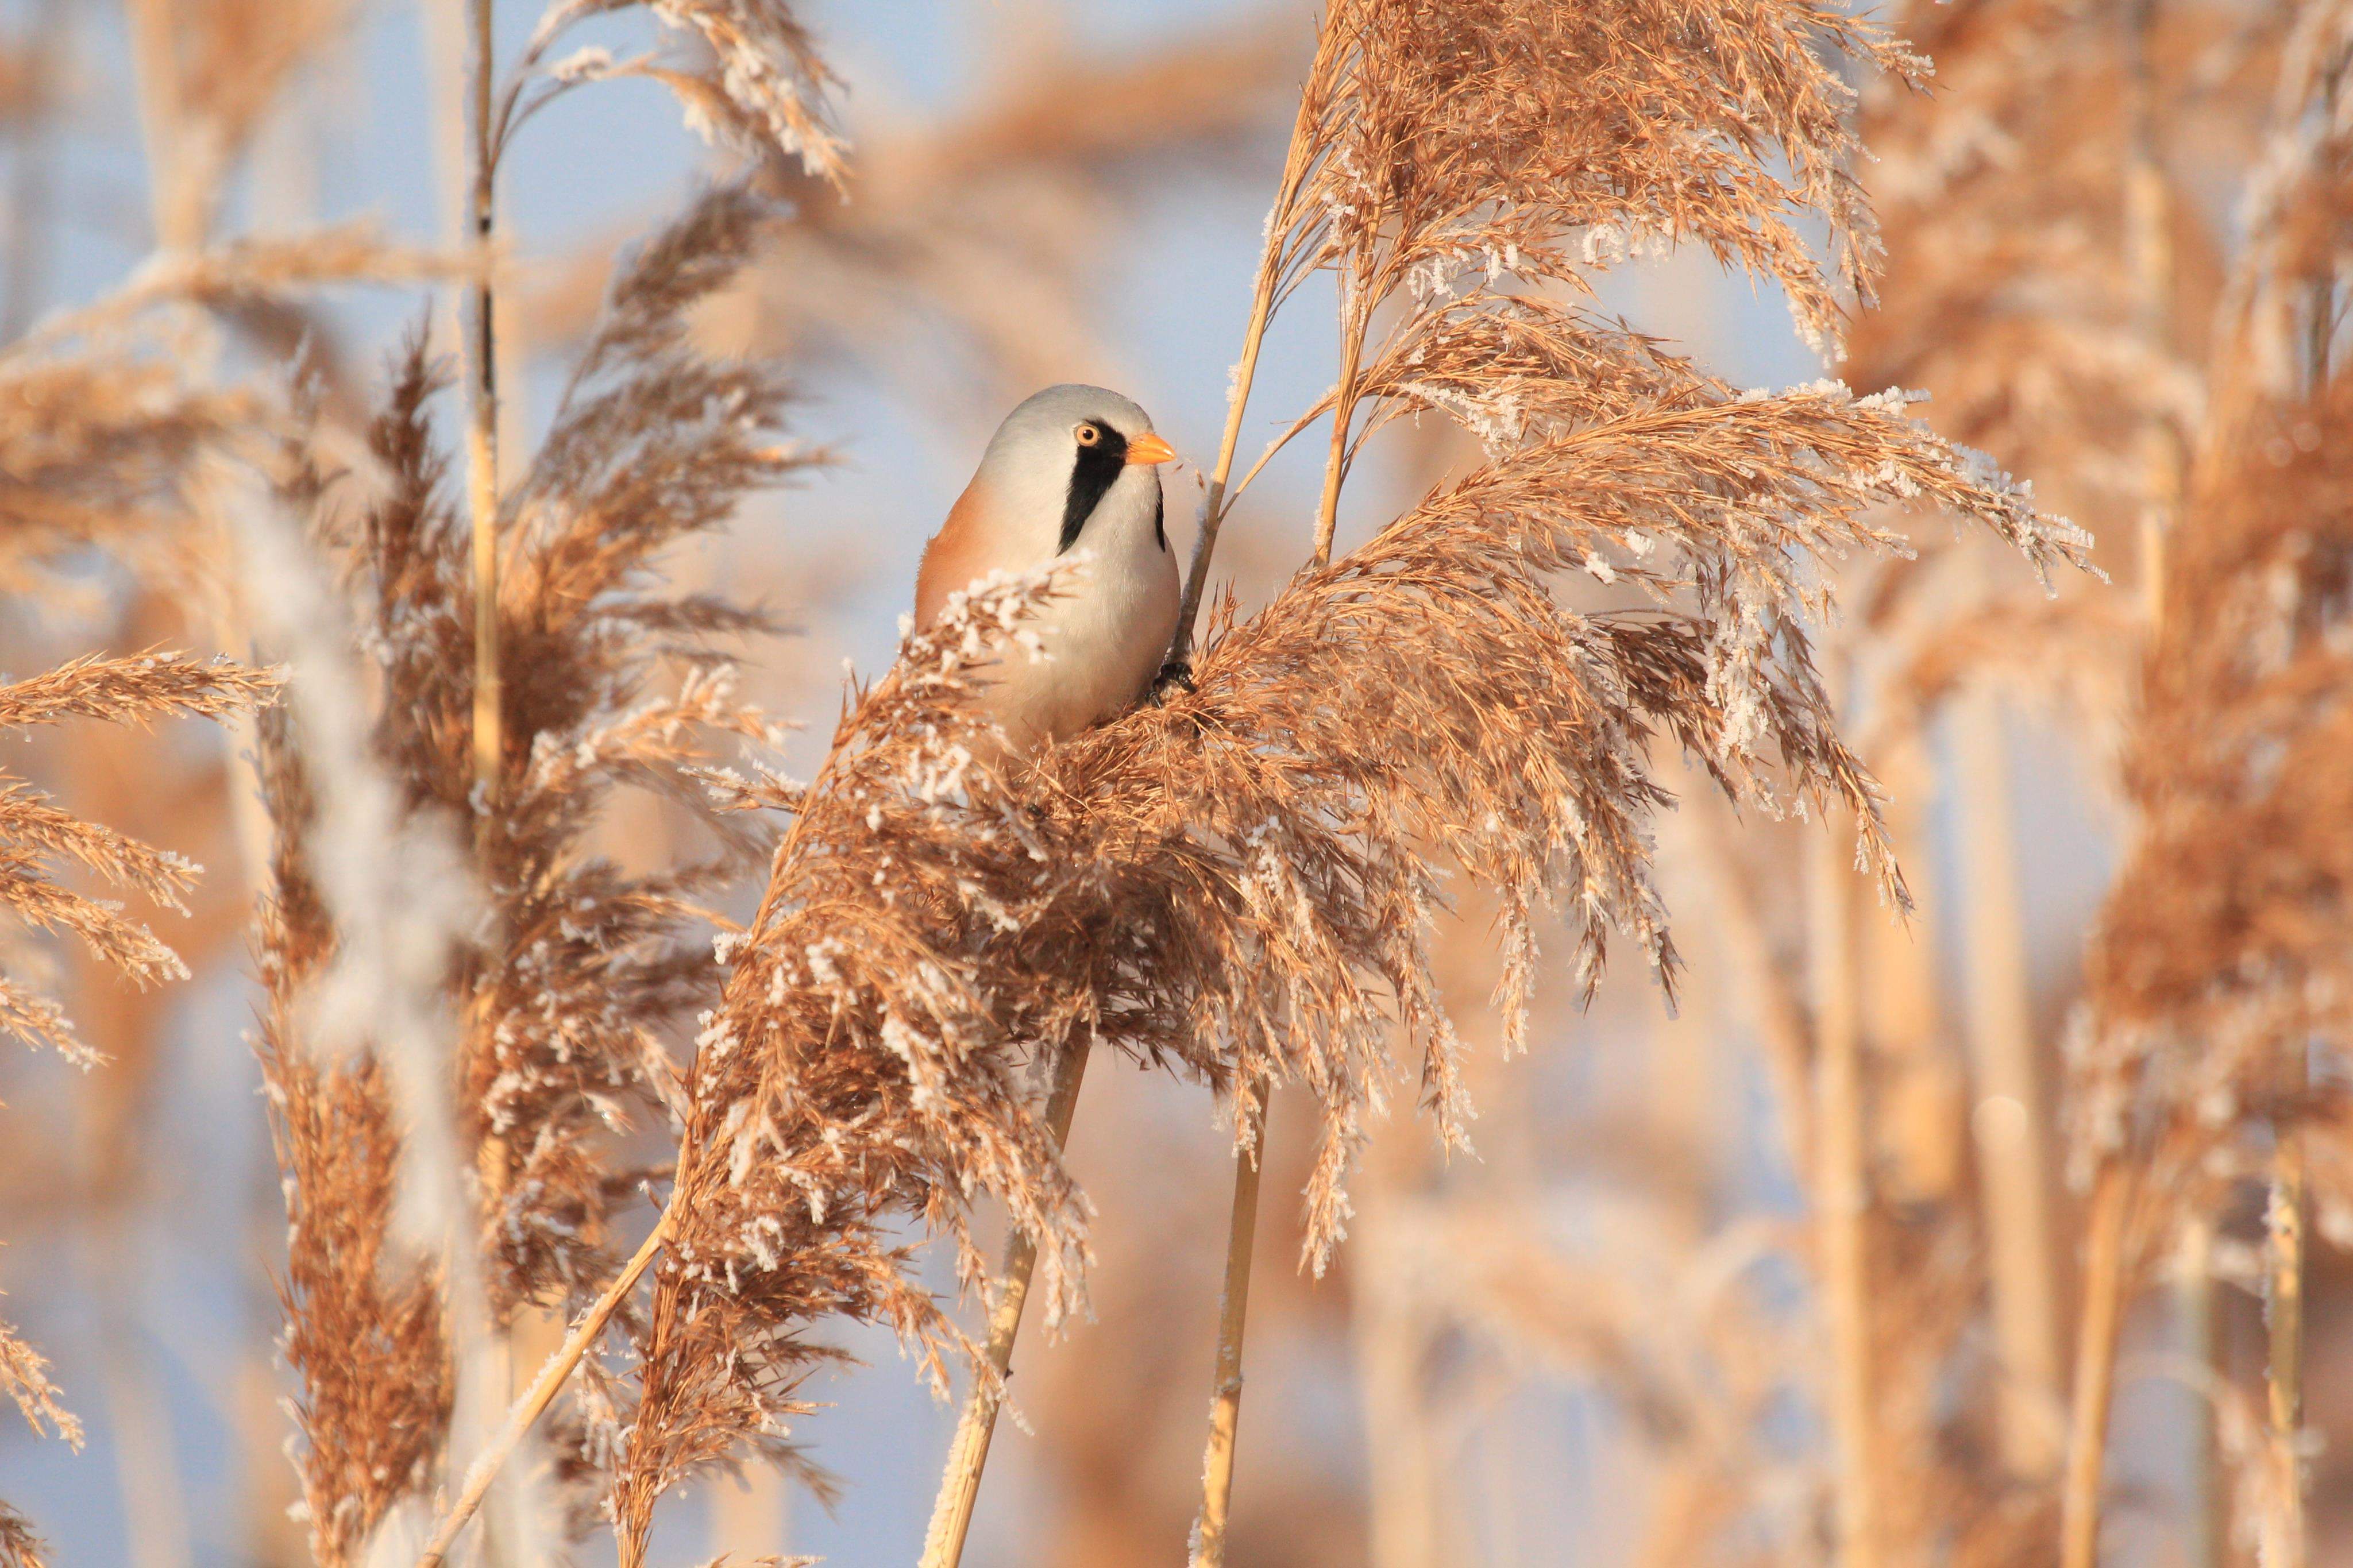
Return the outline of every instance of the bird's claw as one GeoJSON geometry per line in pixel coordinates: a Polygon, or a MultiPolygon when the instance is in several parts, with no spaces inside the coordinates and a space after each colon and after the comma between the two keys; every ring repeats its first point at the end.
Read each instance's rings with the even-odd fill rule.
{"type": "Polygon", "coordinates": [[[1154,680],[1150,694],[1155,703],[1164,702],[1170,689],[1179,689],[1189,693],[1196,689],[1189,660],[1181,658],[1170,659],[1164,664],[1154,680]]]}

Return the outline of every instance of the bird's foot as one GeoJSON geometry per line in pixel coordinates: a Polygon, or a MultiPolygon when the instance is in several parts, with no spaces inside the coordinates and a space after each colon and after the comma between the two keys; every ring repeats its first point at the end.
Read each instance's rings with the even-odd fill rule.
{"type": "Polygon", "coordinates": [[[1151,699],[1156,703],[1164,702],[1172,688],[1189,693],[1196,689],[1190,660],[1179,658],[1168,659],[1157,673],[1150,690],[1151,699]]]}

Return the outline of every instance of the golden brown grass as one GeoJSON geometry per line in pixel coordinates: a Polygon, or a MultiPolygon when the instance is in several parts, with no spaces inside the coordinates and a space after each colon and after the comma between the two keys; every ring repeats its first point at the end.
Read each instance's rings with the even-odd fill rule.
{"type": "MultiPolygon", "coordinates": [[[[609,1524],[635,1563],[696,1478],[747,1463],[824,1487],[808,1380],[846,1318],[889,1325],[944,1388],[962,1361],[992,1403],[1005,1376],[917,1269],[927,1241],[1000,1319],[1035,1293],[1050,1320],[1086,1303],[1091,1211],[1061,1156],[1050,1093],[1098,1046],[1208,1091],[1255,1148],[1268,1100],[1286,1089],[1314,1133],[1303,1163],[1302,1260],[1354,1269],[1383,1410],[1426,1416],[1425,1362],[1469,1340],[1521,1367],[1577,1368],[1665,1456],[1678,1517],[1654,1560],[1694,1560],[1767,1539],[1852,1563],[2046,1559],[2060,1479],[2050,1472],[2069,1256],[2089,1243],[2073,1477],[2078,1554],[2089,1540],[2122,1305],[2170,1241],[2256,1183],[2275,1193],[2271,1274],[2300,1281],[2308,1246],[2294,1221],[2342,1223],[2343,395],[2329,350],[2343,161],[2328,95],[2341,20],[2316,4],[2284,40],[2225,7],[1919,6],[1903,24],[1939,60],[1936,98],[1912,44],[1790,0],[1562,7],[1522,0],[1334,0],[1322,13],[1278,186],[1201,553],[1193,684],[1018,767],[964,700],[1082,559],[976,594],[846,697],[815,779],[786,780],[755,758],[775,728],[736,693],[732,641],[768,617],[666,585],[663,563],[817,458],[786,434],[793,399],[774,361],[707,357],[695,318],[737,310],[763,350],[902,373],[934,321],[1009,380],[1084,336],[1035,304],[1075,289],[1136,163],[1198,155],[1256,130],[1289,39],[1253,27],[1118,72],[1042,68],[944,125],[850,154],[825,106],[836,81],[808,32],[776,0],[659,0],[643,6],[660,42],[639,58],[565,50],[605,0],[557,5],[484,115],[484,173],[554,94],[617,77],[650,79],[744,169],[622,264],[595,322],[554,295],[518,311],[513,263],[404,253],[359,229],[231,237],[240,151],[301,58],[349,19],[236,0],[135,5],[161,256],[119,293],[37,328],[0,357],[0,578],[48,593],[68,553],[97,544],[203,582],[206,631],[291,665],[296,699],[257,738],[273,838],[258,933],[269,1115],[287,1183],[286,1353],[311,1557],[340,1563],[410,1550],[417,1525],[477,1479],[518,1485],[487,1549],[521,1563],[609,1524]],[[1679,969],[1655,839],[1694,783],[1749,819],[1741,843],[1707,850],[1710,953],[1764,1037],[1811,1230],[1719,1228],[1689,1195],[1651,1194],[1598,1263],[1470,1197],[1461,1172],[1353,1184],[1373,1130],[1412,1100],[1447,1151],[1467,1148],[1473,1103],[1459,996],[1435,952],[1465,889],[1495,910],[1496,1038],[1506,1054],[1541,1032],[1528,1022],[1550,946],[1582,999],[1629,947],[1672,990],[1679,969]],[[2093,1200],[2082,1214],[2049,1190],[2049,1061],[1986,814],[1971,816],[1977,1037],[1964,1063],[1934,961],[1888,944],[1859,881],[1897,906],[1930,835],[1883,809],[1882,761],[1925,792],[1937,724],[1975,715],[1972,790],[2006,789],[1998,689],[2126,734],[2124,795],[2141,826],[2107,904],[2065,1128],[2093,1200]],[[324,327],[299,297],[319,282],[441,278],[575,364],[551,430],[453,499],[444,370],[420,339],[367,430],[322,394],[225,373],[324,327]],[[1742,391],[1593,301],[1609,268],[1694,247],[1788,300],[1852,377],[1935,389],[1936,433],[1900,392],[1742,391]],[[1331,392],[1282,412],[1266,458],[1239,451],[1269,322],[1332,284],[1339,317],[1331,392]],[[1696,1254],[1815,1265],[1795,1326],[1722,1285],[1708,1322],[1652,1321],[1646,1290],[1698,1289],[1696,1254]],[[2052,506],[2119,540],[2126,572],[2160,616],[2088,591],[2042,602],[2003,557],[2083,565],[2089,542],[1971,447],[2035,475],[2052,506]],[[574,1355],[557,1364],[543,1447],[508,1467],[494,1426],[539,1319],[571,1319],[574,1355]],[[1247,615],[1208,587],[1212,542],[1244,531],[1313,546],[1247,615]],[[1267,458],[1303,435],[1324,447],[1323,488],[1293,528],[1250,500],[1267,458]],[[2252,104],[2284,89],[2245,252],[2200,182],[2254,164],[2252,104]],[[1752,1431],[1799,1385],[1831,1417],[1838,1453],[1765,1453],[1752,1431]],[[2001,1144],[1983,1126],[1973,1164],[1960,1089],[2027,1101],[2012,1199],[1999,1193],[2001,1144]],[[618,865],[598,852],[628,797],[657,800],[667,842],[618,865]],[[1400,504],[1369,488],[1375,447],[1453,463],[1400,504]],[[1806,864],[1818,931],[1799,942],[1772,879],[1806,864]],[[1028,1268],[992,1280],[983,1218],[1002,1211],[1028,1268]],[[1922,544],[1904,513],[1958,520],[1980,548],[1922,544]],[[711,911],[765,866],[756,915],[739,931],[711,911]],[[271,612],[272,588],[329,583],[309,621],[271,612]],[[1342,1252],[1356,1203],[1384,1207],[1369,1257],[1342,1252]],[[395,915],[407,856],[448,894],[395,915]],[[1030,246],[995,238],[1008,207],[1035,225],[1030,246]]],[[[0,899],[153,979],[171,967],[137,927],[49,873],[183,891],[178,868],[26,788],[0,787],[0,899]]],[[[2225,1399],[2266,1550],[2292,1560],[2304,1376],[2281,1314],[2260,1440],[2225,1399]]],[[[31,721],[130,716],[127,661],[79,660],[0,693],[31,721]]],[[[0,1333],[0,1375],[38,1429],[69,1430],[42,1362],[0,1333]]],[[[1406,1532],[1434,1542],[1445,1437],[1414,1433],[1396,1474],[1418,1491],[1406,1532]]],[[[10,972],[12,1026],[70,1043],[47,994],[10,972]]],[[[182,708],[218,714],[262,692],[190,686],[182,708]]],[[[497,389],[479,353],[472,428],[495,433],[497,389]]],[[[28,1525],[0,1510],[0,1560],[34,1560],[28,1525]]],[[[1240,1314],[1220,1338],[1222,1389],[1240,1371],[1240,1314]]]]}
{"type": "MultiPolygon", "coordinates": [[[[176,911],[202,868],[71,814],[24,781],[0,774],[0,903],[29,931],[72,938],[100,964],[141,988],[187,976],[180,957],[116,903],[79,892],[57,879],[64,866],[176,911]]],[[[266,700],[277,682],[271,672],[158,651],[125,658],[86,655],[48,672],[0,685],[0,729],[16,732],[72,720],[137,725],[175,714],[220,718],[266,700]]],[[[0,1392],[9,1395],[36,1436],[47,1432],[79,1448],[83,1430],[48,1374],[47,1363],[0,1320],[0,1392]]],[[[102,1059],[77,1033],[60,1005],[19,974],[0,973],[0,1026],[28,1046],[52,1047],[86,1069],[102,1059]]],[[[37,1542],[21,1519],[0,1504],[0,1552],[31,1565],[40,1562],[37,1542]]]]}
{"type": "MultiPolygon", "coordinates": [[[[1667,975],[1674,959],[1649,879],[1650,739],[1672,737],[1746,801],[1842,802],[1856,812],[1864,854],[1898,897],[1867,773],[1838,741],[1799,627],[1820,592],[1801,560],[1895,544],[1873,509],[1915,500],[1978,519],[2042,563],[2075,558],[2079,538],[1907,419],[1901,397],[1859,399],[1834,386],[1744,395],[1585,311],[1498,285],[1581,276],[1565,230],[1642,212],[1655,239],[1691,238],[1767,272],[1794,265],[1781,213],[1811,209],[1845,226],[1839,252],[1858,284],[1867,245],[1826,77],[1781,34],[1756,33],[1757,95],[1798,168],[1785,186],[1756,162],[1696,191],[1620,117],[1606,182],[1576,183],[1596,106],[1638,63],[1616,34],[1503,6],[1431,9],[1337,6],[1325,22],[1296,157],[1271,232],[1278,287],[1325,262],[1344,270],[1343,416],[1318,535],[1329,537],[1340,476],[1366,429],[1416,408],[1465,415],[1491,458],[1344,557],[1306,570],[1250,622],[1219,617],[1196,666],[1196,688],[1000,778],[955,700],[961,669],[1018,629],[1020,605],[1051,582],[1005,584],[970,600],[848,712],[818,783],[751,795],[795,816],[690,1081],[690,1116],[615,1510],[632,1561],[665,1489],[791,1419],[813,1321],[837,1310],[893,1322],[935,1371],[962,1337],[908,1281],[885,1218],[910,1211],[953,1241],[967,1280],[980,1269],[967,1205],[987,1192],[1040,1241],[1050,1309],[1069,1303],[1084,1237],[1055,1152],[1018,1091],[1022,1065],[1106,1042],[1234,1093],[1238,1125],[1274,1082],[1304,1082],[1324,1108],[1323,1148],[1307,1194],[1310,1258],[1326,1259],[1345,1226],[1345,1178],[1366,1120],[1387,1103],[1393,1024],[1417,1050],[1423,1095],[1450,1140],[1465,1118],[1453,1030],[1430,984],[1425,950],[1440,853],[1500,895],[1507,1013],[1519,1014],[1533,981],[1535,910],[1565,894],[1588,985],[1615,927],[1667,975]],[[1641,589],[1651,608],[1588,616],[1564,608],[1548,584],[1566,572],[1641,589]],[[1376,302],[1403,289],[1411,302],[1372,355],[1362,352],[1376,302]],[[1498,105],[1530,106],[1526,142],[1493,137],[1498,105]]],[[[1722,100],[1715,47],[1693,47],[1690,74],[1641,78],[1703,118],[1722,100]]],[[[1831,282],[1808,270],[1792,290],[1803,322],[1828,331],[1831,282]]],[[[1855,32],[1839,36],[1892,63],[1897,52],[1855,32]]]]}
{"type": "MultiPolygon", "coordinates": [[[[733,187],[715,192],[617,280],[607,326],[591,343],[543,447],[504,504],[500,646],[509,657],[501,778],[489,793],[473,782],[470,549],[428,421],[438,380],[419,342],[406,351],[371,441],[383,490],[355,506],[349,485],[312,481],[313,535],[343,569],[378,675],[371,745],[409,817],[473,821],[490,916],[453,960],[448,1005],[466,1023],[456,1100],[485,1205],[464,1244],[481,1246],[491,1308],[500,1322],[533,1301],[559,1307],[596,1292],[615,1269],[613,1226],[646,1174],[628,1162],[620,1134],[672,1102],[664,1042],[716,993],[700,897],[760,840],[756,827],[712,816],[700,774],[714,735],[770,736],[768,724],[737,700],[715,640],[765,626],[759,614],[659,589],[654,561],[679,540],[725,517],[744,488],[778,479],[807,460],[768,434],[786,390],[764,368],[710,364],[682,347],[680,314],[723,278],[759,233],[760,205],[733,187]],[[709,859],[638,873],[588,851],[586,839],[617,790],[650,792],[708,825],[709,859]]],[[[430,1486],[448,1406],[432,1276],[386,1271],[391,1146],[380,1074],[366,1061],[328,1070],[283,1041],[274,1046],[283,1158],[298,1204],[290,1317],[293,1359],[311,1384],[306,1423],[314,1528],[345,1531],[322,1556],[356,1552],[390,1501],[430,1486]],[[379,1156],[355,1163],[328,1141],[340,1131],[379,1156]],[[360,1368],[354,1342],[379,1359],[360,1368]]],[[[334,938],[310,911],[264,928],[265,959],[290,994],[334,938]]],[[[280,910],[302,910],[301,861],[280,852],[280,910]]],[[[301,837],[303,795],[292,784],[271,800],[281,831],[301,837]]],[[[575,1426],[573,1443],[606,1440],[575,1426]]]]}

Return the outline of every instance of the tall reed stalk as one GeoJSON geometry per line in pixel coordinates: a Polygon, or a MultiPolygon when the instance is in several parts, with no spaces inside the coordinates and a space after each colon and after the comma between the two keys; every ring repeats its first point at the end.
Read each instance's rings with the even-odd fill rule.
{"type": "Polygon", "coordinates": [[[2127,1234],[2135,1185],[2134,1174],[2117,1161],[2099,1169],[2085,1213],[2084,1266],[2069,1444],[2062,1495],[2061,1568],[2096,1568],[2107,1442],[2125,1291],[2127,1234]]]}
{"type": "Polygon", "coordinates": [[[2308,1556],[2304,1501],[2304,1389],[2306,1372],[2305,1288],[2308,1196],[2304,1129],[2293,1125],[2282,1127],[2265,1208],[2264,1306],[2267,1347],[2264,1366],[2266,1467],[2274,1497],[2260,1517],[2261,1560],[2265,1568],[2304,1568],[2308,1556]]]}
{"type": "Polygon", "coordinates": [[[1965,909],[1966,1022],[1973,1081],[1971,1129],[1976,1138],[2000,1372],[1998,1429],[2004,1464],[2021,1479],[2046,1479],[2056,1472],[2063,1448],[2061,1333],[2051,1186],[2052,1167],[2044,1110],[2048,1099],[2032,1025],[2008,743],[2000,711],[1989,693],[1968,691],[1953,705],[1965,909]]]}
{"type": "Polygon", "coordinates": [[[492,271],[497,173],[493,0],[467,0],[466,89],[470,176],[467,217],[475,277],[469,289],[463,333],[466,346],[468,488],[471,522],[471,578],[474,601],[472,739],[474,782],[485,808],[500,786],[503,714],[499,646],[499,512],[496,299],[492,271]]]}
{"type": "MultiPolygon", "coordinates": [[[[921,1557],[923,1568],[953,1568],[961,1560],[1020,1326],[1039,1252],[1034,1237],[1016,1226],[1008,1244],[1006,1263],[997,1285],[997,1299],[990,1310],[986,1351],[955,1435],[921,1557]]],[[[1046,1110],[1047,1128],[1058,1150],[1066,1145],[1083,1079],[1088,1051],[1083,1047],[1068,1049],[1055,1066],[1046,1110]]]]}
{"type": "Polygon", "coordinates": [[[1856,875],[1846,841],[1832,821],[1810,837],[1810,942],[1815,1020],[1813,1196],[1832,1373],[1830,1413],[1835,1458],[1838,1562],[1841,1568],[1875,1568],[1882,1559],[1881,1497],[1875,1472],[1879,1462],[1871,1310],[1871,1201],[1858,982],[1854,970],[1856,875]]]}
{"type": "Polygon", "coordinates": [[[1259,1201],[1265,1152],[1266,1105],[1262,1098],[1248,1113],[1243,1146],[1238,1148],[1220,1300],[1211,1408],[1202,1468],[1203,1498],[1194,1531],[1189,1557],[1194,1568],[1224,1568],[1229,1542],[1231,1494],[1235,1470],[1243,1378],[1242,1365],[1259,1201]]]}

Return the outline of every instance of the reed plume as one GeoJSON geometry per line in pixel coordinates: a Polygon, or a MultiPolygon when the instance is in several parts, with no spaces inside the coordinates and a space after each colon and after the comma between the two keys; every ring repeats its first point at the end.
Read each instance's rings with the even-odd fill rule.
{"type": "Polygon", "coordinates": [[[2353,162],[2337,86],[2353,55],[2353,19],[2341,5],[2300,6],[2284,47],[2248,239],[2224,299],[2212,397],[2170,548],[2159,629],[2147,654],[2123,780],[2139,821],[2138,839],[2102,913],[2086,961],[2086,1005],[2069,1050],[2078,1161],[2094,1184],[2094,1268],[2085,1288],[2076,1458],[2070,1490],[2069,1562],[2087,1564],[2094,1552],[2116,1322],[2136,1277],[2192,1217],[2214,1215],[2238,1184],[2271,1180],[2274,1256],[2271,1437],[2251,1479],[2267,1561],[2303,1560],[2300,1308],[2302,1210],[2309,1200],[2326,1230],[2345,1233],[2348,1209],[2334,1069],[2347,1034],[2345,771],[2327,761],[2345,746],[2347,480],[2343,457],[2349,395],[2334,350],[2353,162]]]}
{"type": "MultiPolygon", "coordinates": [[[[1911,422],[1900,394],[1860,399],[1833,384],[1742,395],[1630,331],[1504,281],[1578,281],[1628,243],[1691,240],[1789,282],[1800,321],[1825,339],[1836,327],[1831,279],[1797,262],[1789,214],[1830,216],[1851,285],[1868,284],[1868,226],[1849,178],[1836,82],[1804,43],[1820,18],[1772,10],[1751,30],[1690,41],[1638,7],[1603,26],[1527,7],[1337,6],[1326,19],[1301,121],[1310,151],[1271,228],[1280,297],[1319,263],[1344,268],[1344,353],[1393,292],[1409,300],[1383,341],[1343,372],[1343,411],[1451,413],[1485,440],[1490,458],[1332,563],[1309,568],[1248,622],[1220,615],[1196,668],[1196,686],[1001,777],[952,699],[975,660],[1017,657],[1021,601],[1051,583],[997,584],[904,648],[894,672],[853,701],[814,785],[754,787],[749,798],[794,814],[713,1026],[702,1037],[615,1512],[632,1562],[665,1489],[791,1419],[797,1382],[826,1352],[802,1336],[828,1310],[892,1321],[934,1369],[960,1338],[909,1280],[883,1221],[907,1212],[953,1241],[967,1280],[979,1267],[966,1205],[988,1193],[1040,1244],[1050,1306],[1071,1304],[1084,1232],[1058,1157],[1018,1091],[1021,1068],[1104,1042],[1233,1093],[1239,1118],[1274,1081],[1304,1081],[1324,1108],[1324,1137],[1307,1195],[1309,1260],[1324,1261],[1345,1226],[1345,1175],[1366,1121],[1388,1103],[1391,1026],[1403,1025],[1440,1132],[1459,1141],[1467,1115],[1452,1034],[1423,952],[1443,858],[1499,889],[1507,1015],[1517,1020],[1535,979],[1535,911],[1562,900],[1588,987],[1617,929],[1665,976],[1674,957],[1649,875],[1648,816],[1665,800],[1646,749],[1671,737],[1745,801],[1851,806],[1864,855],[1896,898],[1869,775],[1838,738],[1801,627],[1825,592],[1802,562],[1901,545],[1878,511],[1908,501],[1978,521],[2043,565],[2080,560],[2085,541],[1982,465],[1911,422]],[[1796,171],[1783,184],[1723,106],[1734,76],[1778,132],[1796,171]],[[1662,93],[1712,177],[1656,149],[1638,112],[1662,93]],[[1574,574],[1641,595],[1641,607],[1576,612],[1553,589],[1574,574]]],[[[1832,37],[1897,68],[1909,58],[1862,28],[1832,37]]],[[[1344,412],[1340,468],[1363,438],[1344,412]]]]}
{"type": "MultiPolygon", "coordinates": [[[[469,1225],[495,1318],[591,1296],[613,1275],[613,1228],[648,1173],[628,1162],[626,1136],[640,1118],[669,1116],[675,1099],[666,1045],[717,992],[702,897],[763,841],[755,825],[714,815],[699,777],[721,735],[771,741],[775,729],[737,698],[718,639],[768,627],[763,614],[661,586],[661,552],[729,515],[744,490],[785,478],[810,458],[774,437],[787,390],[769,369],[707,363],[684,346],[682,315],[733,271],[756,238],[765,209],[738,186],[715,190],[626,268],[541,449],[502,509],[500,647],[508,654],[501,777],[487,797],[473,787],[470,543],[429,421],[439,376],[418,339],[403,354],[371,442],[381,493],[354,505],[347,486],[323,485],[310,503],[316,538],[343,569],[361,614],[359,643],[378,673],[371,746],[410,817],[473,821],[489,909],[445,977],[449,1005],[467,1021],[455,1086],[480,1212],[469,1225]],[[710,828],[703,859],[640,868],[616,864],[588,844],[617,792],[647,792],[710,828]]],[[[329,1562],[354,1552],[391,1503],[431,1485],[448,1415],[447,1350],[432,1274],[385,1261],[393,1168],[401,1157],[379,1070],[367,1060],[324,1071],[266,1039],[296,1221],[289,1354],[307,1379],[305,1468],[317,1550],[329,1562]]],[[[280,894],[261,942],[273,986],[295,987],[332,941],[282,849],[280,894]]],[[[594,1478],[607,1433],[573,1424],[566,1472],[594,1478]]],[[[305,810],[299,773],[289,771],[270,804],[282,832],[299,835],[305,810]]]]}
{"type": "Polygon", "coordinates": [[[306,1052],[301,1008],[307,990],[333,961],[336,937],[308,862],[317,812],[286,717],[274,711],[260,730],[263,795],[275,830],[270,887],[260,906],[255,934],[267,1000],[258,1041],[288,1211],[287,1266],[279,1289],[286,1324],[280,1351],[302,1386],[294,1411],[304,1441],[300,1459],[312,1559],[330,1567],[353,1560],[395,1502],[429,1484],[431,1462],[446,1433],[452,1397],[440,1279],[427,1259],[391,1243],[402,1140],[383,1065],[370,1050],[340,1060],[306,1052]]]}
{"type": "Polygon", "coordinates": [[[44,1544],[25,1517],[4,1503],[0,1503],[0,1568],[47,1568],[44,1544]]]}
{"type": "Polygon", "coordinates": [[[503,95],[498,140],[542,104],[579,83],[639,76],[660,82],[677,95],[687,125],[705,139],[753,160],[782,159],[839,185],[846,175],[846,145],[829,124],[825,95],[836,79],[786,0],[555,0],[545,8],[503,95]],[[602,47],[589,47],[552,61],[548,56],[565,32],[585,18],[637,9],[649,13],[670,36],[681,35],[699,47],[666,55],[659,50],[620,60],[602,47]]]}
{"type": "MultiPolygon", "coordinates": [[[[81,820],[23,781],[0,773],[0,903],[30,931],[72,938],[100,964],[142,989],[188,974],[177,955],[121,905],[78,891],[57,879],[65,866],[177,912],[202,868],[98,824],[81,820]]],[[[157,651],[127,658],[86,655],[46,673],[0,685],[0,728],[17,732],[77,718],[118,724],[145,724],[170,716],[226,717],[266,702],[277,683],[271,671],[157,651]]],[[[83,1431],[49,1377],[46,1361],[0,1320],[0,1392],[10,1396],[37,1436],[47,1431],[79,1448],[83,1431]]],[[[0,973],[0,1026],[28,1046],[51,1047],[82,1068],[98,1066],[101,1056],[79,1037],[62,1008],[23,976],[0,973]]],[[[0,1504],[0,1550],[37,1564],[37,1542],[21,1519],[0,1504]]]]}

